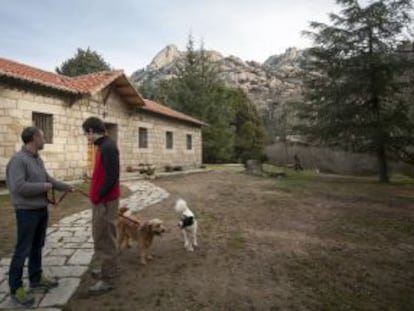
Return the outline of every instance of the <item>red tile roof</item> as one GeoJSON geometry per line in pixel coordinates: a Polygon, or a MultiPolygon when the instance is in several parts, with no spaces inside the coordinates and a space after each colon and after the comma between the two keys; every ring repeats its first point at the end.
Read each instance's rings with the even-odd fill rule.
{"type": "Polygon", "coordinates": [[[23,80],[55,89],[76,94],[85,94],[92,93],[103,88],[119,77],[123,75],[123,71],[106,71],[89,74],[76,77],[69,77],[46,71],[26,65],[6,59],[0,57],[0,75],[1,75],[19,80],[23,80]]]}
{"type": "Polygon", "coordinates": [[[71,78],[71,86],[76,89],[83,93],[94,93],[106,87],[116,79],[124,75],[123,70],[119,70],[115,71],[103,71],[75,77],[71,78]]]}
{"type": "MultiPolygon", "coordinates": [[[[71,77],[60,75],[23,64],[0,57],[0,76],[8,77],[14,79],[24,81],[77,95],[93,94],[98,91],[104,88],[119,78],[123,77],[136,95],[137,101],[142,106],[142,100],[141,96],[130,83],[122,71],[104,71],[75,77],[71,77]]],[[[142,109],[148,111],[195,124],[200,125],[206,125],[201,121],[167,107],[150,100],[145,99],[142,109]]]]}
{"type": "Polygon", "coordinates": [[[0,75],[13,78],[20,80],[24,80],[43,85],[53,88],[73,93],[78,93],[69,84],[69,78],[49,72],[45,71],[29,66],[12,61],[4,58],[0,58],[0,75]]]}
{"type": "Polygon", "coordinates": [[[145,104],[141,109],[149,111],[160,114],[177,119],[178,119],[192,123],[199,125],[206,125],[204,122],[177,111],[148,99],[144,99],[145,104]]]}

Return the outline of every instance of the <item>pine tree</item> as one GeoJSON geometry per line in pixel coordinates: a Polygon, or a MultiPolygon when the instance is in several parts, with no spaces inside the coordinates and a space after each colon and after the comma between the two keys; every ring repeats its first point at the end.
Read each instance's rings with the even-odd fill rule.
{"type": "Polygon", "coordinates": [[[177,110],[200,119],[209,124],[202,129],[203,143],[203,161],[208,163],[232,161],[236,160],[259,159],[263,158],[263,149],[265,137],[263,126],[255,108],[241,90],[228,88],[219,77],[219,71],[208,58],[202,45],[196,51],[194,41],[190,35],[187,45],[187,50],[183,61],[177,65],[178,73],[176,77],[154,84],[150,82],[145,83],[140,89],[145,94],[177,110]]]}
{"type": "Polygon", "coordinates": [[[332,146],[360,152],[368,152],[376,155],[378,162],[379,176],[380,182],[389,182],[388,158],[398,158],[409,163],[414,163],[414,121],[412,117],[413,105],[411,98],[413,86],[412,73],[414,66],[413,58],[399,48],[408,35],[407,30],[411,23],[410,14],[412,7],[411,0],[384,0],[372,1],[364,7],[358,0],[336,0],[343,8],[339,14],[330,14],[330,25],[313,21],[309,26],[314,30],[304,32],[314,40],[314,47],[310,48],[304,64],[305,80],[305,101],[299,114],[303,121],[303,125],[297,128],[310,139],[332,146]]]}
{"type": "Polygon", "coordinates": [[[236,160],[240,160],[244,163],[250,159],[256,159],[261,160],[265,157],[263,152],[264,146],[268,139],[265,131],[263,122],[258,113],[255,107],[244,92],[240,89],[223,89],[224,96],[226,97],[226,101],[228,105],[231,105],[233,111],[231,124],[234,128],[235,133],[234,150],[234,157],[236,160]]]}
{"type": "Polygon", "coordinates": [[[72,77],[111,69],[109,64],[104,60],[102,56],[95,51],[93,51],[88,48],[85,50],[78,48],[77,53],[73,57],[68,59],[61,64],[61,66],[56,68],[56,73],[72,77]]]}
{"type": "Polygon", "coordinates": [[[224,99],[220,92],[223,82],[218,78],[218,74],[214,66],[208,59],[202,45],[199,50],[195,49],[193,37],[189,36],[185,58],[182,63],[178,64],[178,72],[177,77],[161,82],[159,89],[158,96],[164,103],[177,110],[200,119],[208,124],[203,130],[203,161],[208,162],[223,162],[232,160],[233,150],[234,133],[229,124],[231,110],[229,106],[225,104],[224,99]]]}

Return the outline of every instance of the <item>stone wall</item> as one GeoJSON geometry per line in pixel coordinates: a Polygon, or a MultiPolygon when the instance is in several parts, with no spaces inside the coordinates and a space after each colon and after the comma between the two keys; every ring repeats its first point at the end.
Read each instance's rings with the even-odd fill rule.
{"type": "MultiPolygon", "coordinates": [[[[295,144],[285,144],[280,142],[266,147],[266,152],[270,163],[282,166],[294,163],[293,155],[297,154],[303,167],[307,169],[317,169],[324,173],[328,173],[354,175],[374,175],[378,174],[378,166],[376,157],[367,154],[353,153],[322,147],[314,147],[295,144]]],[[[390,174],[403,174],[409,176],[414,176],[414,167],[400,162],[396,162],[389,160],[390,174]]]]}
{"type": "Polygon", "coordinates": [[[180,165],[184,167],[200,166],[201,162],[201,130],[186,123],[156,115],[137,113],[135,107],[124,103],[117,94],[112,93],[108,100],[106,106],[102,104],[102,93],[97,94],[91,98],[82,99],[72,103],[62,98],[40,95],[0,85],[0,180],[4,180],[6,164],[13,153],[21,148],[20,134],[23,128],[32,124],[32,113],[36,112],[53,115],[53,144],[47,144],[41,153],[49,173],[53,176],[67,180],[79,179],[89,172],[87,157],[88,148],[86,139],[81,128],[82,121],[91,116],[99,116],[106,122],[116,124],[118,141],[121,157],[121,171],[125,170],[128,165],[135,166],[141,163],[148,163],[155,164],[160,169],[165,165],[180,165]],[[148,128],[149,142],[148,149],[138,149],[138,130],[139,126],[148,128]],[[174,150],[165,150],[165,130],[171,130],[174,134],[174,150]],[[186,134],[191,134],[193,138],[193,149],[186,151],[186,134]]]}
{"type": "Polygon", "coordinates": [[[202,145],[200,128],[180,121],[149,113],[136,113],[136,107],[125,105],[117,94],[112,93],[108,99],[106,107],[101,105],[99,113],[108,112],[104,122],[116,124],[118,128],[118,142],[121,152],[121,165],[124,171],[127,166],[136,167],[140,163],[157,165],[158,170],[163,170],[165,165],[179,165],[184,167],[196,167],[201,165],[201,147],[202,145]],[[148,132],[148,148],[139,148],[138,131],[140,127],[147,128],[148,132]],[[166,131],[173,131],[173,149],[166,149],[166,131]],[[192,150],[186,150],[186,134],[192,135],[192,150]]]}

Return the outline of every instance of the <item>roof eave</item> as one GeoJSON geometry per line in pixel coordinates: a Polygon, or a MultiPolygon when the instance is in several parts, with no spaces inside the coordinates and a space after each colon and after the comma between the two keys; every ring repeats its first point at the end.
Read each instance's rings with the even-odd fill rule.
{"type": "Polygon", "coordinates": [[[130,104],[137,104],[141,107],[145,105],[145,102],[143,98],[136,89],[127,77],[123,72],[124,71],[120,71],[120,74],[113,79],[104,86],[99,89],[98,91],[103,89],[104,88],[117,81],[118,80],[122,79],[123,85],[121,86],[116,86],[115,88],[120,87],[118,88],[125,87],[129,87],[132,91],[133,92],[128,95],[122,95],[120,91],[118,89],[118,93],[119,91],[121,97],[128,98],[128,99],[124,100],[130,104]]]}
{"type": "Polygon", "coordinates": [[[31,79],[17,75],[5,72],[4,72],[0,70],[0,77],[4,77],[4,78],[16,81],[28,83],[34,85],[51,89],[56,91],[65,93],[69,94],[73,96],[78,96],[83,94],[83,93],[73,89],[69,88],[56,86],[56,85],[35,79],[31,79]]]}
{"type": "Polygon", "coordinates": [[[159,112],[149,109],[144,106],[139,108],[143,110],[143,111],[151,113],[157,115],[162,116],[166,118],[171,119],[185,123],[189,123],[193,125],[195,125],[199,127],[208,126],[208,124],[201,121],[195,120],[191,120],[173,116],[159,112]]]}

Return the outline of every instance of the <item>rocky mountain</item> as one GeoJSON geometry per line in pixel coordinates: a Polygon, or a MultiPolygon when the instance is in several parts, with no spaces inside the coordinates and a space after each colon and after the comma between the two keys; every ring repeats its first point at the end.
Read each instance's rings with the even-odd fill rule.
{"type": "MultiPolygon", "coordinates": [[[[208,59],[217,66],[220,76],[228,86],[241,88],[247,94],[263,117],[268,126],[270,133],[276,135],[280,130],[273,128],[278,121],[277,119],[287,111],[291,102],[300,100],[301,96],[302,83],[299,77],[299,63],[303,57],[303,51],[293,48],[289,48],[283,54],[270,56],[264,63],[252,61],[245,61],[235,56],[224,56],[220,53],[216,51],[206,51],[208,59]]],[[[132,82],[139,86],[146,82],[155,83],[161,80],[173,78],[177,73],[177,64],[183,61],[185,55],[185,51],[179,51],[175,45],[168,45],[157,54],[148,66],[133,73],[131,77],[132,82]]]]}

